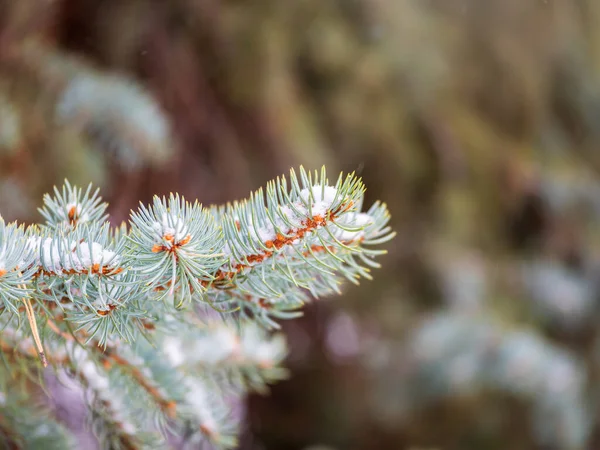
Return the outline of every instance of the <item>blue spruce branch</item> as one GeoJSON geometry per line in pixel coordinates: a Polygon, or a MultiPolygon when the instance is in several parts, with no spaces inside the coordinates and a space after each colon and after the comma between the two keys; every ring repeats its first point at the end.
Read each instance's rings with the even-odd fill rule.
{"type": "Polygon", "coordinates": [[[7,369],[41,387],[38,355],[56,370],[59,377],[72,379],[84,393],[92,429],[106,448],[166,448],[173,436],[184,436],[188,445],[207,443],[218,448],[235,447],[238,424],[230,407],[249,391],[264,392],[268,384],[287,376],[281,364],[287,352],[284,337],[269,330],[278,327],[277,320],[298,316],[300,307],[311,298],[337,293],[344,278],[356,284],[361,277],[370,278],[370,269],[378,267],[375,258],[385,251],[374,248],[392,238],[386,206],[378,202],[363,212],[364,184],[352,173],[330,184],[325,172],[308,172],[303,169],[269,183],[266,189],[256,191],[246,200],[219,207],[205,208],[174,194],[141,206],[131,215],[130,224],[112,228],[107,221],[106,205],[92,188],[80,189],[67,183],[45,198],[41,213],[46,223],[27,227],[0,222],[0,301],[2,306],[0,345],[7,369]]]}

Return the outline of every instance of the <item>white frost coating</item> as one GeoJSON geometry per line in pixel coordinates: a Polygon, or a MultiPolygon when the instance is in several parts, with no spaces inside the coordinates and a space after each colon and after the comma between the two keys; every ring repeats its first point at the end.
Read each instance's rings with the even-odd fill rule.
{"type": "Polygon", "coordinates": [[[255,324],[249,324],[243,328],[241,343],[241,359],[245,362],[250,362],[257,365],[269,367],[275,365],[276,362],[284,356],[286,347],[284,340],[279,336],[274,336],[268,340],[263,330],[255,324]]]}
{"type": "Polygon", "coordinates": [[[186,357],[182,352],[182,344],[171,337],[166,338],[163,347],[171,362],[179,365],[185,362],[192,364],[211,365],[216,366],[221,364],[242,365],[272,366],[285,354],[285,342],[277,336],[271,338],[259,326],[250,323],[244,325],[240,334],[224,324],[213,324],[209,329],[208,333],[186,343],[188,348],[186,357]]]}
{"type": "Polygon", "coordinates": [[[217,364],[237,354],[239,347],[239,340],[235,331],[227,326],[222,326],[211,329],[211,332],[194,342],[191,351],[194,355],[194,359],[206,364],[217,364]]]}
{"type": "Polygon", "coordinates": [[[175,367],[182,365],[186,360],[186,355],[183,351],[182,342],[174,337],[168,337],[163,340],[163,347],[164,353],[167,357],[172,365],[175,367]]]}
{"type": "Polygon", "coordinates": [[[129,413],[119,398],[110,391],[110,381],[107,375],[100,370],[95,362],[90,359],[86,350],[68,341],[67,346],[72,350],[71,355],[72,361],[78,372],[85,381],[87,386],[99,399],[108,403],[112,413],[112,418],[121,425],[122,431],[127,434],[132,435],[136,433],[136,429],[135,425],[128,421],[129,413]]]}
{"type": "Polygon", "coordinates": [[[346,228],[361,228],[360,230],[354,231],[345,230],[339,227],[335,227],[333,233],[339,240],[347,242],[355,240],[364,237],[364,228],[373,223],[374,223],[373,218],[369,215],[365,213],[358,213],[350,212],[345,215],[339,223],[346,228]]]}
{"type": "MultiPolygon", "coordinates": [[[[279,206],[278,214],[274,214],[275,227],[270,222],[263,226],[254,227],[251,218],[247,221],[250,233],[253,238],[257,239],[263,243],[275,240],[277,236],[276,228],[278,228],[287,234],[294,233],[299,228],[303,226],[302,222],[310,212],[302,201],[299,201],[293,205],[295,209],[287,206],[279,206]]],[[[300,192],[300,198],[311,205],[311,212],[313,217],[319,216],[324,217],[332,205],[337,193],[337,189],[331,186],[325,186],[324,191],[320,185],[312,187],[310,191],[307,187],[300,192]],[[312,191],[312,199],[309,193],[312,191]]]]}
{"type": "Polygon", "coordinates": [[[68,204],[67,204],[66,208],[67,216],[74,207],[75,209],[75,215],[78,216],[81,212],[81,205],[72,202],[68,204]]]}
{"type": "Polygon", "coordinates": [[[314,185],[310,189],[306,188],[301,190],[300,197],[302,199],[307,203],[311,204],[312,216],[325,216],[325,215],[332,205],[337,195],[337,188],[330,186],[325,186],[324,188],[320,185],[314,185]],[[310,194],[312,191],[312,199],[310,194]]]}
{"type": "Polygon", "coordinates": [[[75,214],[74,218],[76,219],[78,223],[84,223],[89,221],[89,214],[86,213],[82,214],[82,209],[80,204],[73,202],[68,203],[65,210],[60,209],[59,212],[61,218],[65,224],[70,224],[71,219],[69,216],[70,211],[75,207],[75,214]]]}
{"type": "MultiPolygon", "coordinates": [[[[252,241],[266,245],[269,251],[295,256],[297,255],[296,247],[304,241],[309,249],[316,233],[327,232],[317,230],[324,225],[323,219],[327,218],[328,213],[333,212],[334,202],[337,206],[340,202],[338,188],[331,186],[315,185],[309,188],[302,189],[291,206],[283,205],[277,206],[277,210],[270,210],[273,223],[267,218],[264,225],[253,224],[252,217],[246,217],[244,221],[235,216],[235,221],[243,223],[243,233],[247,233],[252,241]],[[272,245],[278,238],[278,232],[291,240],[286,240],[284,248],[280,245],[272,245]],[[311,218],[316,220],[316,224],[311,222],[306,221],[311,218]],[[298,238],[301,230],[302,238],[298,238]]],[[[345,230],[333,223],[325,225],[332,234],[339,240],[345,243],[350,243],[365,237],[365,228],[374,223],[375,219],[366,213],[346,212],[335,218],[334,222],[351,230],[345,230]]],[[[230,264],[234,265],[248,255],[248,250],[240,248],[234,240],[232,243],[226,243],[223,252],[230,259],[230,264]]],[[[261,264],[260,259],[246,264],[252,266],[261,264]]]]}
{"type": "MultiPolygon", "coordinates": [[[[271,223],[267,223],[267,224],[263,226],[255,225],[252,219],[252,217],[248,217],[246,221],[249,233],[252,238],[256,241],[264,242],[276,239],[276,233],[275,229],[271,223]]],[[[287,229],[287,227],[280,226],[284,229],[287,229]]],[[[239,217],[235,219],[239,221],[239,217]]]]}
{"type": "Polygon", "coordinates": [[[216,434],[218,431],[218,424],[212,413],[209,406],[210,402],[208,397],[207,388],[203,383],[198,380],[193,380],[189,378],[185,378],[185,384],[189,391],[187,398],[188,401],[203,428],[210,434],[216,434]]]}
{"type": "MultiPolygon", "coordinates": [[[[302,226],[302,217],[298,217],[298,215],[293,209],[289,207],[284,205],[279,207],[279,212],[281,216],[286,218],[287,221],[291,224],[292,228],[297,228],[302,226]]],[[[299,212],[305,213],[306,209],[303,205],[301,206],[296,206],[299,212]]],[[[283,228],[289,227],[289,225],[282,219],[277,218],[282,221],[283,228]]]]}
{"type": "MultiPolygon", "coordinates": [[[[279,207],[278,212],[274,214],[275,227],[269,222],[262,226],[254,226],[251,218],[247,218],[248,229],[251,237],[263,243],[277,239],[277,228],[287,234],[294,233],[299,228],[303,226],[302,221],[309,215],[309,210],[301,200],[294,204],[294,209],[284,205],[279,207]]],[[[300,198],[311,205],[311,212],[313,217],[318,216],[324,217],[332,205],[337,193],[337,188],[330,186],[325,186],[324,190],[320,185],[316,185],[309,190],[307,187],[300,192],[300,198]],[[309,193],[312,191],[312,199],[309,193]]]]}
{"type": "Polygon", "coordinates": [[[136,432],[136,427],[131,423],[127,421],[123,420],[122,420],[118,423],[120,423],[124,432],[130,435],[134,435],[136,432]]]}
{"type": "Polygon", "coordinates": [[[229,242],[225,242],[225,244],[222,252],[224,256],[228,259],[230,265],[233,266],[237,263],[236,257],[235,257],[230,245],[229,242]]]}
{"type": "Polygon", "coordinates": [[[38,251],[39,246],[41,239],[41,238],[36,236],[32,236],[27,239],[26,244],[27,249],[34,253],[38,251]]]}
{"type": "Polygon", "coordinates": [[[89,269],[96,265],[102,267],[107,265],[116,266],[119,261],[119,257],[115,252],[105,249],[101,244],[94,242],[90,244],[85,242],[78,244],[73,241],[68,243],[63,240],[47,238],[42,241],[40,237],[30,237],[27,242],[27,248],[34,252],[35,256],[35,263],[44,267],[44,269],[58,274],[62,272],[76,271],[81,272],[89,269]]]}
{"type": "Polygon", "coordinates": [[[72,263],[74,268],[77,270],[81,270],[97,264],[103,265],[103,263],[112,262],[116,259],[116,254],[109,250],[104,249],[102,245],[92,241],[91,246],[86,243],[80,245],[79,249],[75,250],[75,245],[73,245],[73,259],[72,263]]]}
{"type": "Polygon", "coordinates": [[[88,360],[80,363],[78,369],[82,375],[86,380],[90,388],[96,391],[103,391],[109,388],[109,380],[99,372],[94,362],[88,360]]]}
{"type": "Polygon", "coordinates": [[[276,237],[276,232],[272,224],[268,224],[265,226],[257,226],[255,227],[251,219],[248,219],[248,225],[250,234],[254,239],[264,243],[271,240],[272,242],[276,237]]]}
{"type": "Polygon", "coordinates": [[[300,197],[307,203],[315,203],[322,202],[330,206],[333,202],[337,194],[337,188],[330,186],[325,186],[323,190],[322,185],[314,185],[310,189],[305,188],[300,191],[300,197]],[[312,190],[312,199],[309,195],[312,190]]]}
{"type": "MultiPolygon", "coordinates": [[[[6,259],[7,259],[8,246],[9,244],[5,238],[4,240],[0,254],[0,273],[7,271],[6,265],[7,263],[6,259]]],[[[0,215],[0,225],[2,222],[1,216],[0,215]]]]}
{"type": "Polygon", "coordinates": [[[184,239],[188,236],[188,229],[183,219],[172,214],[163,213],[161,222],[156,221],[151,225],[155,232],[155,243],[162,243],[164,238],[168,236],[172,236],[175,243],[184,239]]]}
{"type": "Polygon", "coordinates": [[[186,350],[184,353],[182,341],[171,336],[168,337],[163,340],[163,349],[169,360],[173,366],[178,367],[185,363],[195,363],[215,365],[231,357],[239,352],[239,340],[235,331],[225,326],[216,326],[211,328],[211,332],[199,337],[195,340],[186,342],[186,350]]]}
{"type": "Polygon", "coordinates": [[[245,323],[240,333],[224,323],[212,322],[202,335],[195,334],[183,340],[170,336],[165,337],[162,342],[162,349],[171,364],[175,367],[185,366],[191,370],[198,365],[203,366],[243,366],[250,365],[262,367],[271,367],[281,360],[285,354],[286,348],[285,342],[279,335],[270,336],[258,325],[251,323],[245,323]]]}
{"type": "Polygon", "coordinates": [[[100,371],[95,363],[89,357],[86,350],[74,344],[67,342],[67,346],[71,349],[71,358],[77,370],[85,380],[89,387],[100,395],[105,392],[109,387],[109,380],[107,376],[100,371]]]}

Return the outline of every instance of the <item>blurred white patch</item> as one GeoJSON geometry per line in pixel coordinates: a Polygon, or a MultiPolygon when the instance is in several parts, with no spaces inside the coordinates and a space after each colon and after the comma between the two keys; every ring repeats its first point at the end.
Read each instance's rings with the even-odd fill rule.
{"type": "Polygon", "coordinates": [[[326,335],[326,343],[327,349],[334,360],[341,360],[355,357],[359,354],[361,347],[361,342],[358,329],[352,318],[347,314],[342,313],[335,316],[329,323],[326,335]]]}

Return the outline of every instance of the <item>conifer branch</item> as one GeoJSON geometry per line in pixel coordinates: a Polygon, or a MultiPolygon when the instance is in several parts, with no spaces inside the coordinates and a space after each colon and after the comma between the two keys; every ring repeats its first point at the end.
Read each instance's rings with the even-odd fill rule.
{"type": "Polygon", "coordinates": [[[68,184],[46,196],[40,211],[46,223],[25,228],[0,220],[0,307],[5,314],[0,314],[0,350],[14,361],[29,361],[21,373],[31,371],[33,357],[46,355],[49,364],[58,369],[69,369],[86,394],[92,427],[102,443],[111,448],[133,449],[166,446],[169,434],[186,435],[191,446],[206,441],[219,448],[231,448],[236,442],[237,427],[228,398],[241,398],[250,390],[264,392],[268,384],[287,376],[281,364],[287,352],[283,337],[267,330],[279,326],[276,320],[297,317],[299,308],[310,299],[337,292],[344,278],[356,283],[360,277],[370,278],[370,270],[378,266],[375,258],[385,252],[372,248],[392,238],[387,208],[379,202],[363,213],[364,184],[354,175],[342,176],[330,186],[325,171],[310,173],[301,169],[298,176],[294,171],[252,194],[248,200],[208,209],[172,193],[168,198],[155,197],[151,205],[141,205],[131,216],[130,225],[112,228],[107,221],[106,205],[91,187],[83,190],[68,184]],[[19,323],[25,312],[32,332],[27,334],[19,323]]]}

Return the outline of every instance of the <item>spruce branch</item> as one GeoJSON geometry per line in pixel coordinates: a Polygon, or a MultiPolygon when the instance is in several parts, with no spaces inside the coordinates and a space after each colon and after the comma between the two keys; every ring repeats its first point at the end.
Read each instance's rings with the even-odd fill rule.
{"type": "Polygon", "coordinates": [[[0,441],[6,445],[2,448],[17,449],[23,448],[37,450],[61,450],[75,447],[74,439],[63,426],[56,421],[49,418],[49,412],[42,410],[45,414],[40,414],[39,406],[37,410],[24,403],[24,399],[11,395],[0,393],[0,403],[3,407],[0,416],[0,441]]]}
{"type": "Polygon", "coordinates": [[[268,331],[279,326],[276,320],[297,317],[299,308],[311,299],[339,291],[343,278],[355,283],[362,277],[371,278],[370,270],[379,266],[374,259],[385,251],[373,248],[394,237],[387,224],[390,217],[384,204],[377,203],[363,212],[364,184],[354,175],[341,176],[330,186],[325,172],[307,172],[303,169],[269,183],[265,191],[257,190],[246,200],[219,207],[206,207],[175,194],[154,200],[131,214],[129,225],[109,226],[105,203],[91,186],[84,190],[66,183],[45,198],[40,211],[46,222],[26,228],[0,220],[0,298],[2,307],[0,345],[8,370],[25,364],[16,372],[34,381],[34,357],[47,355],[48,362],[63,378],[66,370],[85,394],[92,429],[106,448],[165,448],[173,436],[183,437],[188,446],[209,444],[220,449],[235,447],[238,425],[231,406],[251,390],[265,393],[267,385],[287,376],[281,365],[287,352],[283,336],[268,331]],[[31,332],[22,325],[26,316],[31,332]]]}

